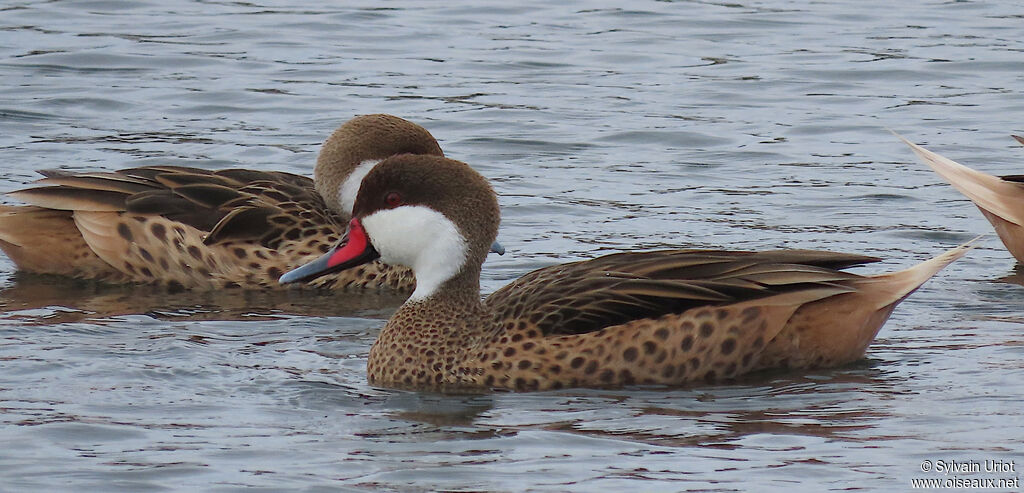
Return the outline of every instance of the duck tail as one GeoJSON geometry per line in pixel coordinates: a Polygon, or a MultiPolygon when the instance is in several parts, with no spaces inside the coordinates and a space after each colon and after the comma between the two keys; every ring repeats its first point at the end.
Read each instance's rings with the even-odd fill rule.
{"type": "Polygon", "coordinates": [[[843,283],[852,291],[826,298],[803,305],[788,321],[785,327],[767,346],[759,364],[759,368],[789,367],[794,368],[831,367],[849,363],[861,358],[897,305],[938,272],[968,252],[976,239],[907,269],[895,272],[860,278],[843,283]]]}
{"type": "Polygon", "coordinates": [[[33,206],[11,206],[1,205],[0,210],[0,249],[23,271],[46,274],[55,274],[83,278],[109,278],[116,274],[113,268],[93,253],[76,227],[72,212],[33,206]]]}
{"type": "Polygon", "coordinates": [[[1019,183],[1013,182],[969,168],[913,143],[902,137],[898,137],[913,150],[921,160],[983,210],[1004,220],[1024,227],[1024,210],[1019,206],[1024,189],[1019,183]]]}
{"type": "Polygon", "coordinates": [[[903,300],[936,274],[975,247],[975,243],[985,236],[979,236],[965,243],[909,268],[900,271],[870,276],[851,282],[865,295],[870,293],[875,300],[874,305],[879,309],[895,304],[903,300]]]}

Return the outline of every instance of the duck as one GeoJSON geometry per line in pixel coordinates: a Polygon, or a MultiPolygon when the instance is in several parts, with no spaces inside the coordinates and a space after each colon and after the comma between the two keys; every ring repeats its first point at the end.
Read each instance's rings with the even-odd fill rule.
{"type": "MultiPolygon", "coordinates": [[[[898,136],[922,161],[975,204],[984,216],[993,226],[998,236],[1012,256],[1020,263],[1024,263],[1024,175],[995,176],[970,168],[929,150],[898,136]]],[[[1013,135],[1014,139],[1024,145],[1024,137],[1013,135]]]]}
{"type": "Polygon", "coordinates": [[[686,385],[725,381],[759,370],[829,368],[859,360],[897,304],[971,247],[965,244],[902,271],[866,276],[848,272],[846,268],[878,261],[876,257],[809,250],[747,251],[691,250],[630,251],[534,270],[482,299],[479,292],[482,265],[500,224],[498,198],[486,179],[464,163],[432,155],[402,155],[386,158],[363,178],[347,229],[347,240],[316,260],[283,275],[281,283],[302,282],[377,260],[413,269],[417,288],[389,319],[369,351],[366,372],[371,385],[448,392],[555,390],[574,387],[613,387],[633,385],[686,385]]]}
{"type": "MultiPolygon", "coordinates": [[[[33,187],[7,194],[30,205],[0,207],[0,247],[21,271],[116,283],[158,284],[177,289],[211,290],[229,288],[278,289],[281,273],[318,257],[341,239],[363,176],[384,158],[398,154],[444,155],[436,139],[422,126],[390,114],[373,114],[354,117],[335,130],[322,145],[312,178],[286,172],[243,169],[208,170],[181,166],[145,166],[109,172],[72,173],[59,170],[43,170],[33,187]]],[[[354,270],[320,278],[301,286],[352,291],[371,290],[402,293],[412,292],[415,281],[410,269],[373,262],[354,270]]]]}

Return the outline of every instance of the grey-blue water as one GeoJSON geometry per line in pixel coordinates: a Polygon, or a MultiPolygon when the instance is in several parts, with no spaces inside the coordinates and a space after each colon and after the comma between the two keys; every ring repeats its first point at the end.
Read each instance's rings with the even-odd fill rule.
{"type": "MultiPolygon", "coordinates": [[[[1021,173],[1024,151],[1008,135],[1024,131],[1024,5],[1011,1],[569,2],[342,2],[135,0],[5,0],[0,9],[0,192],[19,189],[43,168],[90,170],[159,164],[253,168],[311,174],[319,144],[337,125],[357,114],[387,112],[421,123],[436,135],[449,156],[469,163],[494,182],[504,212],[500,239],[510,252],[485,264],[485,292],[537,267],[634,248],[691,247],[749,249],[818,248],[886,256],[887,261],[862,272],[901,269],[991,229],[976,209],[917,160],[889,129],[961,162],[995,174],[1021,173]]],[[[292,294],[167,294],[159,290],[114,288],[18,274],[5,257],[0,262],[0,491],[244,491],[431,490],[552,491],[904,491],[914,479],[1019,479],[1021,472],[957,473],[949,461],[1011,460],[1024,469],[1024,278],[993,236],[902,303],[862,362],[837,370],[772,374],[720,386],[458,396],[395,391],[368,386],[363,375],[368,347],[397,300],[292,294]]]]}

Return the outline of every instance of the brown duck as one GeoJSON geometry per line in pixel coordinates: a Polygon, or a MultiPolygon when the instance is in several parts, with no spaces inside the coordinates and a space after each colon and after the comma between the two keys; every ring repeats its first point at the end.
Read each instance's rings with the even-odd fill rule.
{"type": "MultiPolygon", "coordinates": [[[[901,138],[930,167],[974,203],[994,227],[998,235],[1011,254],[1020,262],[1024,263],[1024,175],[994,176],[969,168],[901,138]]],[[[1024,145],[1024,137],[1013,136],[1018,141],[1024,145]]]]}
{"type": "MultiPolygon", "coordinates": [[[[391,115],[376,114],[356,117],[341,126],[324,143],[315,168],[315,180],[289,173],[234,169],[213,171],[175,166],[150,166],[117,171],[73,174],[60,171],[42,171],[36,187],[8,194],[31,206],[0,206],[0,246],[21,270],[120,283],[157,283],[179,288],[214,289],[225,287],[265,288],[278,286],[281,273],[318,257],[335,244],[348,221],[359,183],[372,166],[388,156],[402,153],[444,155],[434,137],[421,126],[391,115]]],[[[409,270],[376,262],[313,281],[311,286],[340,289],[380,289],[410,292],[415,282],[409,270]]]]}
{"type": "Polygon", "coordinates": [[[464,164],[439,157],[403,155],[385,159],[365,177],[356,200],[346,242],[312,263],[283,275],[281,282],[300,282],[377,259],[412,268],[417,280],[416,290],[388,322],[371,349],[367,369],[370,382],[376,385],[447,390],[486,389],[541,390],[567,387],[712,382],[763,369],[832,367],[859,359],[895,306],[934,274],[967,251],[963,246],[904,271],[867,277],[838,270],[879,260],[871,257],[814,251],[737,252],[702,250],[675,250],[614,254],[590,260],[545,268],[528,274],[480,301],[479,287],[480,268],[500,224],[497,198],[486,180],[464,164]]]}

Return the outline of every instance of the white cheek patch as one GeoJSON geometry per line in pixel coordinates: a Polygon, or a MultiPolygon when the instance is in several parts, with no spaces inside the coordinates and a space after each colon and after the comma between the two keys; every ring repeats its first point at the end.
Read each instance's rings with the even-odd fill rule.
{"type": "Polygon", "coordinates": [[[355,202],[362,180],[381,160],[365,160],[359,164],[345,180],[342,184],[339,190],[339,201],[344,211],[351,216],[355,202]]]}
{"type": "Polygon", "coordinates": [[[409,300],[416,301],[430,297],[443,283],[461,272],[467,257],[468,247],[466,240],[452,221],[439,212],[425,206],[401,206],[393,209],[380,210],[361,219],[362,224],[373,245],[385,263],[406,266],[413,269],[416,279],[416,288],[409,300]]]}

